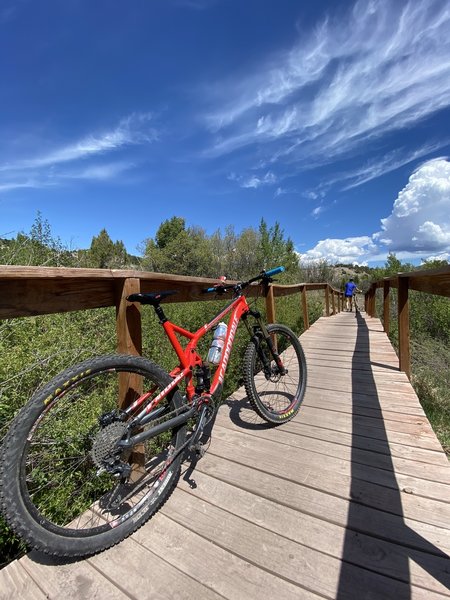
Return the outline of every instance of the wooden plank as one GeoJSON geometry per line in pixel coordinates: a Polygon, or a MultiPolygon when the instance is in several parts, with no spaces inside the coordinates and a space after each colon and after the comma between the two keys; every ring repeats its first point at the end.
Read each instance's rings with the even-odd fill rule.
{"type": "MultiPolygon", "coordinates": [[[[385,443],[385,452],[374,452],[365,448],[359,448],[352,445],[346,445],[312,437],[305,438],[293,431],[285,428],[259,429],[246,429],[245,434],[287,445],[301,451],[300,453],[307,461],[310,452],[346,461],[352,462],[353,466],[357,464],[393,472],[395,468],[395,473],[409,476],[433,482],[443,483],[450,486],[450,470],[446,464],[435,464],[416,461],[414,457],[406,458],[394,456],[389,452],[389,446],[385,443]]],[[[233,425],[232,420],[218,418],[215,424],[240,432],[239,428],[233,425]]],[[[449,488],[449,500],[450,498],[450,487],[449,488]]]]}
{"type": "MultiPolygon", "coordinates": [[[[222,548],[220,544],[220,524],[218,524],[213,539],[209,539],[166,516],[164,508],[159,514],[134,534],[133,538],[167,563],[174,566],[180,574],[190,574],[207,590],[211,590],[221,597],[233,600],[261,600],[261,598],[281,598],[288,600],[305,600],[319,598],[314,592],[305,590],[250,562],[222,548]]],[[[174,492],[174,498],[181,497],[181,504],[189,500],[180,488],[174,492]]],[[[192,594],[191,598],[198,598],[203,600],[204,596],[200,593],[197,597],[192,594]]],[[[179,598],[175,593],[170,598],[179,598]]]]}
{"type": "Polygon", "coordinates": [[[113,306],[115,301],[113,283],[103,279],[93,281],[76,279],[72,280],[30,279],[24,279],[13,281],[0,279],[0,319],[43,314],[50,314],[85,309],[113,306]]]}
{"type": "Polygon", "coordinates": [[[270,572],[276,572],[278,576],[304,589],[318,593],[330,598],[336,598],[338,594],[356,598],[363,598],[369,588],[374,598],[403,597],[409,593],[411,598],[421,599],[443,597],[431,591],[369,571],[348,563],[343,577],[341,561],[333,557],[310,548],[239,517],[214,505],[196,498],[189,502],[182,502],[180,494],[173,497],[172,501],[163,507],[164,513],[178,523],[208,539],[215,540],[216,544],[230,552],[270,572]]]}
{"type": "MultiPolygon", "coordinates": [[[[0,319],[68,311],[90,309],[115,305],[115,292],[116,282],[129,278],[140,279],[142,292],[152,292],[170,289],[175,289],[178,293],[167,298],[165,302],[209,301],[218,299],[214,294],[204,294],[204,289],[218,283],[216,279],[137,271],[100,269],[0,266],[0,319]]],[[[246,294],[251,297],[262,295],[261,285],[253,284],[246,289],[246,294]]],[[[281,295],[294,293],[294,289],[285,289],[281,295]]]]}
{"type": "MultiPolygon", "coordinates": [[[[410,549],[405,550],[402,546],[360,532],[348,531],[343,527],[302,512],[302,513],[273,501],[198,472],[195,477],[197,486],[193,489],[184,481],[179,487],[192,495],[229,513],[297,543],[308,549],[321,552],[338,560],[342,559],[360,567],[430,590],[450,596],[450,573],[448,569],[448,558],[410,549]],[[342,556],[342,543],[345,537],[345,557],[342,556]],[[302,524],[299,528],[299,518],[302,524]]],[[[446,533],[450,541],[450,532],[446,533]]],[[[191,502],[189,497],[185,502],[191,502]]]]}
{"type": "MultiPolygon", "coordinates": [[[[204,473],[236,487],[253,493],[298,511],[335,524],[382,539],[427,552],[433,546],[441,550],[441,554],[450,553],[450,533],[448,529],[415,520],[408,519],[403,516],[375,509],[308,486],[285,478],[283,473],[270,473],[260,469],[230,461],[218,455],[207,454],[204,460],[199,462],[193,475],[194,489],[199,489],[197,473],[204,473]],[[350,510],[352,515],[352,523],[347,522],[350,510]]],[[[299,515],[299,522],[303,519],[299,515]]]]}
{"type": "Polygon", "coordinates": [[[398,402],[393,403],[391,399],[386,399],[383,403],[379,402],[374,403],[369,397],[363,395],[359,395],[357,401],[350,393],[337,396],[334,393],[310,387],[305,395],[303,406],[309,405],[324,409],[328,409],[333,411],[342,412],[382,419],[386,421],[406,421],[413,422],[416,418],[426,419],[423,409],[412,394],[407,398],[403,393],[398,402]]]}
{"type": "MultiPolygon", "coordinates": [[[[218,600],[222,597],[213,590],[199,582],[196,578],[195,568],[186,574],[150,550],[142,544],[142,533],[134,535],[132,539],[128,539],[104,553],[92,557],[89,561],[95,568],[132,598],[155,598],[163,600],[171,600],[175,598],[182,600],[190,600],[194,598],[201,598],[207,600],[218,600]]],[[[184,552],[189,552],[189,542],[184,532],[184,552]]],[[[167,544],[172,543],[168,534],[162,543],[167,544]]],[[[157,514],[154,519],[159,520],[161,515],[157,514]]],[[[105,594],[103,598],[109,598],[105,594]]]]}
{"type": "Polygon", "coordinates": [[[331,450],[319,452],[316,443],[315,450],[310,449],[313,444],[313,440],[309,439],[298,452],[297,448],[301,446],[301,439],[297,440],[297,444],[292,446],[295,436],[290,438],[291,444],[282,443],[270,437],[279,435],[268,430],[265,439],[250,434],[250,430],[244,432],[236,430],[225,429],[217,425],[214,430],[215,435],[223,439],[229,436],[233,443],[241,445],[251,452],[254,446],[264,447],[276,456],[283,456],[283,460],[288,458],[294,463],[308,464],[308,468],[323,472],[323,478],[330,472],[369,483],[375,484],[396,490],[401,489],[412,490],[415,495],[450,503],[450,470],[440,471],[444,467],[427,465],[423,463],[417,463],[417,469],[402,459],[395,459],[407,473],[403,473],[398,471],[394,474],[388,460],[383,455],[379,455],[380,467],[368,463],[376,462],[369,460],[370,453],[364,456],[365,462],[357,462],[362,459],[363,452],[356,449],[352,452],[347,448],[343,446],[340,454],[346,457],[337,456],[338,452],[333,455],[331,450]],[[435,477],[439,477],[439,481],[424,479],[431,470],[435,477]],[[413,476],[408,471],[414,471],[413,476]],[[447,480],[444,484],[441,480],[447,480]],[[417,473],[421,474],[420,478],[417,473]]]}
{"type": "Polygon", "coordinates": [[[49,596],[40,588],[23,567],[20,561],[16,560],[0,571],[0,600],[11,600],[16,598],[30,600],[45,600],[49,596]]]}
{"type": "Polygon", "coordinates": [[[303,456],[290,450],[288,446],[278,447],[282,458],[277,453],[277,444],[269,441],[263,441],[238,434],[218,427],[215,431],[209,452],[238,464],[248,466],[275,475],[283,474],[283,479],[295,482],[348,500],[352,499],[363,505],[441,527],[448,528],[450,521],[450,504],[447,496],[440,501],[415,494],[415,480],[410,480],[406,489],[392,480],[390,486],[382,485],[356,477],[351,473],[338,472],[331,466],[332,462],[324,458],[318,467],[312,464],[303,456]]]}
{"type": "Polygon", "coordinates": [[[401,444],[391,443],[387,444],[386,441],[369,438],[359,435],[348,434],[341,432],[335,432],[329,429],[324,429],[297,421],[293,421],[284,425],[279,431],[293,432],[304,437],[311,437],[318,440],[324,440],[351,447],[363,449],[390,456],[403,458],[427,464],[440,465],[446,467],[448,466],[448,460],[444,452],[424,449],[413,446],[408,446],[401,444]]]}
{"type": "Polygon", "coordinates": [[[105,577],[87,561],[71,562],[65,562],[34,551],[20,560],[21,565],[27,572],[30,578],[34,580],[41,589],[45,591],[46,597],[55,600],[62,598],[66,600],[101,600],[105,598],[113,600],[125,600],[127,595],[105,577]]]}

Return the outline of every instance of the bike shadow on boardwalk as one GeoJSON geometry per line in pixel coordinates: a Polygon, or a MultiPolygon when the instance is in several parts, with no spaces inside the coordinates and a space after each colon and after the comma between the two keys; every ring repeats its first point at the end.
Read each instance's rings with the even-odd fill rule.
{"type": "MultiPolygon", "coordinates": [[[[409,562],[414,561],[438,581],[448,588],[450,581],[450,574],[442,569],[442,559],[449,558],[445,553],[418,534],[406,524],[402,506],[401,491],[397,482],[384,419],[380,419],[377,439],[381,446],[379,450],[387,462],[383,466],[386,477],[385,485],[372,486],[371,492],[373,496],[379,494],[379,499],[371,497],[370,504],[384,505],[388,496],[389,513],[382,510],[373,510],[371,531],[379,531],[380,537],[389,536],[390,518],[393,514],[398,516],[401,538],[404,544],[396,546],[396,566],[392,576],[396,580],[407,584],[396,590],[396,600],[407,600],[413,597],[409,562]],[[439,557],[435,564],[433,564],[433,557],[439,557]],[[421,552],[416,551],[420,548],[421,552]]],[[[357,311],[357,336],[352,361],[352,433],[350,498],[346,530],[342,555],[342,562],[336,599],[341,600],[352,598],[354,570],[352,564],[355,553],[355,533],[361,528],[360,507],[368,493],[367,482],[361,479],[361,466],[358,462],[359,445],[356,438],[363,435],[358,417],[356,394],[362,391],[357,356],[363,353],[370,356],[369,329],[364,318],[357,311]]],[[[363,391],[371,400],[369,406],[381,414],[381,406],[375,381],[372,370],[368,370],[363,391]]]]}

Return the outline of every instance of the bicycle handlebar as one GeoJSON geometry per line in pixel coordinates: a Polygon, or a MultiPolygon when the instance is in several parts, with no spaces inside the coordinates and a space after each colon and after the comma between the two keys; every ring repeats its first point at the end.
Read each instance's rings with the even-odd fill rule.
{"type": "Polygon", "coordinates": [[[273,268],[267,271],[263,271],[257,276],[247,281],[241,282],[237,284],[229,285],[225,285],[221,283],[213,287],[203,290],[204,293],[210,293],[214,292],[219,293],[224,293],[230,290],[233,290],[237,292],[243,289],[252,283],[261,280],[266,280],[268,283],[271,279],[271,277],[286,270],[284,266],[278,266],[280,267],[273,268]]]}
{"type": "Polygon", "coordinates": [[[278,274],[285,271],[285,268],[282,266],[278,266],[280,267],[277,267],[265,272],[265,276],[270,277],[274,275],[278,274]]]}

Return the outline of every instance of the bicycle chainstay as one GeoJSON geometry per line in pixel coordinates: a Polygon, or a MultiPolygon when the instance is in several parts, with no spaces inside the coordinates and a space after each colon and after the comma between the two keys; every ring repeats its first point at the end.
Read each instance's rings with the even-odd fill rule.
{"type": "MultiPolygon", "coordinates": [[[[200,448],[198,447],[200,438],[205,428],[212,420],[218,408],[214,403],[212,398],[207,402],[200,396],[193,401],[198,403],[198,411],[195,417],[196,423],[196,427],[186,441],[175,451],[170,455],[164,466],[164,471],[168,468],[180,453],[182,453],[188,446],[190,450],[195,450],[197,454],[201,454],[200,448]]],[[[151,428],[167,422],[176,417],[190,410],[193,406],[184,403],[179,407],[151,421],[151,428]]]]}

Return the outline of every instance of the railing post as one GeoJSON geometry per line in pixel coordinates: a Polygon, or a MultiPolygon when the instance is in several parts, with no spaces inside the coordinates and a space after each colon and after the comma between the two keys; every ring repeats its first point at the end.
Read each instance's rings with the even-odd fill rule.
{"type": "MultiPolygon", "coordinates": [[[[122,353],[136,355],[142,354],[142,341],[141,318],[139,305],[129,303],[125,298],[132,293],[139,293],[140,289],[140,280],[137,278],[127,278],[118,281],[116,292],[116,321],[117,343],[117,352],[122,353]]],[[[128,376],[125,377],[119,376],[119,407],[123,408],[129,405],[136,397],[142,393],[142,377],[138,375],[128,376]]]]}
{"type": "Polygon", "coordinates": [[[303,286],[301,294],[302,300],[303,317],[304,327],[305,330],[309,329],[309,318],[308,314],[307,297],[307,293],[306,286],[303,286]]]}
{"type": "Polygon", "coordinates": [[[368,300],[367,312],[370,317],[375,317],[376,313],[376,287],[373,283],[369,291],[368,300]]]}
{"type": "Polygon", "coordinates": [[[409,300],[408,296],[409,284],[409,277],[398,277],[398,308],[399,352],[399,366],[400,370],[405,372],[409,379],[410,377],[410,341],[409,318],[409,300]]]}
{"type": "Polygon", "coordinates": [[[335,299],[335,294],[334,290],[331,290],[331,294],[332,308],[332,314],[334,315],[336,314],[335,299]]]}
{"type": "Polygon", "coordinates": [[[329,288],[328,284],[326,284],[325,291],[325,304],[326,316],[328,317],[330,316],[330,312],[329,293],[329,288]]]}
{"type": "Polygon", "coordinates": [[[273,287],[269,286],[267,290],[266,299],[266,317],[268,323],[275,323],[276,320],[275,315],[275,309],[274,294],[273,287]]]}
{"type": "Polygon", "coordinates": [[[383,325],[385,333],[389,336],[390,328],[390,281],[384,281],[383,286],[383,325]]]}

